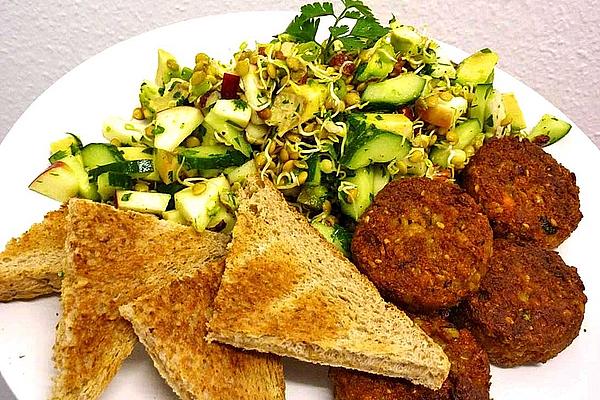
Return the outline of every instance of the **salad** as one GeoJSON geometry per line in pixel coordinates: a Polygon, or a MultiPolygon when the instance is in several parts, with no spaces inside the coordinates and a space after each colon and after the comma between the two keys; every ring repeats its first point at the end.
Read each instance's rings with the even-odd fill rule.
{"type": "Polygon", "coordinates": [[[172,53],[159,49],[156,77],[140,83],[139,101],[130,118],[109,117],[101,127],[106,142],[83,144],[74,133],[50,145],[50,166],[29,184],[31,189],[63,203],[74,196],[110,203],[119,208],[151,213],[201,230],[230,231],[235,223],[236,191],[248,175],[257,174],[271,181],[300,212],[330,241],[347,253],[355,223],[377,194],[390,180],[407,176],[424,176],[435,179],[453,179],[485,141],[495,136],[518,135],[541,145],[552,144],[570,131],[569,123],[547,114],[532,129],[527,129],[518,101],[512,93],[500,93],[493,84],[498,54],[485,48],[457,63],[439,54],[436,42],[394,18],[385,27],[361,0],[343,0],[337,9],[330,3],[305,4],[286,29],[267,43],[242,44],[228,65],[203,53],[197,53],[193,65],[183,67],[172,53]]]}

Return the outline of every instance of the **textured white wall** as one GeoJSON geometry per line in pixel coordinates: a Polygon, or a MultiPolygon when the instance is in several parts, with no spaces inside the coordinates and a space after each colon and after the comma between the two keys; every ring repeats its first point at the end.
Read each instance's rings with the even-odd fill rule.
{"type": "MultiPolygon", "coordinates": [[[[538,91],[573,119],[583,130],[600,144],[600,35],[600,12],[597,1],[498,0],[480,1],[469,0],[388,1],[366,0],[380,18],[387,20],[393,12],[400,20],[426,28],[430,35],[469,51],[489,46],[501,55],[501,67],[538,91]]],[[[29,1],[0,0],[0,80],[4,87],[0,100],[0,139],[5,134],[28,105],[53,82],[85,59],[121,40],[157,27],[182,20],[206,15],[236,11],[279,9],[297,10],[304,1],[249,0],[199,0],[157,1],[148,0],[126,1],[39,0],[29,1]]],[[[190,41],[190,46],[202,50],[202,37],[190,41]]]]}

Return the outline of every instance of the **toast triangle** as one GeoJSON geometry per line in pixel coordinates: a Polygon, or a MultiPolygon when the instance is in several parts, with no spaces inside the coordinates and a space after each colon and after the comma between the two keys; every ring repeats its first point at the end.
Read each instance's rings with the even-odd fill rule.
{"type": "Polygon", "coordinates": [[[67,257],[61,295],[62,314],[57,328],[54,355],[56,373],[50,399],[97,399],[132,350],[137,338],[130,324],[119,315],[118,307],[132,301],[143,294],[193,270],[204,263],[222,259],[229,236],[210,232],[198,233],[191,228],[160,220],[150,215],[118,210],[110,206],[73,198],[68,205],[69,232],[66,241],[67,257]]]}
{"type": "Polygon", "coordinates": [[[257,181],[249,184],[253,192],[242,193],[230,251],[226,258],[226,267],[216,300],[207,338],[243,348],[287,356],[310,362],[342,367],[395,377],[401,377],[433,389],[439,388],[449,373],[449,362],[442,349],[419,328],[400,310],[383,300],[376,289],[364,275],[334,247],[327,242],[311,227],[306,218],[289,207],[281,194],[270,183],[257,181]]]}
{"type": "Polygon", "coordinates": [[[138,337],[153,360],[154,365],[179,397],[184,400],[202,399],[211,400],[283,400],[285,389],[283,366],[279,357],[273,355],[236,349],[230,346],[217,343],[207,343],[204,338],[207,329],[206,325],[219,284],[224,267],[223,260],[203,265],[193,275],[172,281],[164,287],[143,296],[131,303],[120,307],[120,313],[131,322],[138,337]]]}
{"type": "Polygon", "coordinates": [[[65,205],[58,210],[47,213],[42,221],[31,226],[29,230],[19,237],[9,241],[0,256],[0,302],[30,299],[60,291],[61,281],[60,277],[63,269],[65,256],[64,244],[67,233],[67,224],[66,220],[67,210],[65,205]]]}

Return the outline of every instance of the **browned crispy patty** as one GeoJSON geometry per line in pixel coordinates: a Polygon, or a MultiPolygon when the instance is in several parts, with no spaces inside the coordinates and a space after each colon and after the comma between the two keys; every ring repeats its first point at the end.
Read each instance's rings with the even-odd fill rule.
{"type": "Polygon", "coordinates": [[[470,293],[477,291],[481,277],[485,274],[492,249],[492,231],[487,219],[473,199],[456,185],[448,182],[421,178],[407,178],[392,181],[377,195],[369,208],[360,219],[351,245],[353,258],[361,271],[367,275],[386,298],[408,309],[419,312],[429,312],[440,308],[453,306],[470,293]]]}
{"type": "Polygon", "coordinates": [[[491,363],[503,367],[507,367],[544,362],[555,356],[569,345],[578,334],[583,319],[586,300],[583,284],[575,268],[567,266],[556,252],[542,249],[532,244],[520,244],[507,240],[497,239],[494,243],[494,252],[488,272],[482,281],[479,293],[469,298],[463,305],[467,325],[489,355],[491,363]]]}
{"type": "Polygon", "coordinates": [[[549,249],[555,248],[561,243],[574,231],[582,217],[580,210],[579,192],[574,175],[538,146],[526,140],[520,141],[515,137],[490,140],[477,152],[464,170],[462,178],[464,188],[483,208],[490,221],[495,237],[531,241],[549,249]]]}
{"type": "Polygon", "coordinates": [[[448,377],[439,390],[435,391],[419,385],[415,385],[403,379],[386,377],[338,368],[330,368],[330,377],[333,383],[334,395],[335,400],[489,400],[489,387],[490,383],[489,362],[486,354],[467,329],[457,329],[448,322],[437,317],[429,320],[414,320],[421,326],[423,330],[442,346],[452,364],[448,377]]]}

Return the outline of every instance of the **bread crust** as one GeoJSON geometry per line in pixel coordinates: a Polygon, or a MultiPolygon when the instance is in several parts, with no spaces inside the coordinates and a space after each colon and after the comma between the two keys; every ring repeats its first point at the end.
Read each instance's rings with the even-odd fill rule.
{"type": "Polygon", "coordinates": [[[268,354],[249,352],[218,343],[207,343],[205,339],[208,317],[212,312],[212,303],[217,292],[224,266],[224,260],[202,265],[193,275],[176,280],[165,286],[139,298],[132,303],[120,307],[120,313],[131,322],[137,335],[154,361],[155,366],[180,398],[187,400],[194,399],[283,400],[285,389],[283,366],[279,357],[268,354]]]}
{"type": "Polygon", "coordinates": [[[76,199],[69,201],[69,232],[66,243],[68,254],[61,296],[61,318],[59,322],[54,349],[54,359],[57,372],[54,381],[51,399],[95,399],[100,395],[133,348],[136,338],[130,324],[119,315],[118,307],[131,301],[145,293],[197,268],[199,264],[223,257],[229,236],[209,232],[198,233],[191,228],[159,220],[154,216],[119,210],[107,205],[76,199]]]}
{"type": "Polygon", "coordinates": [[[64,267],[65,254],[64,246],[67,233],[66,206],[62,206],[60,209],[47,213],[42,221],[31,226],[29,230],[18,238],[11,239],[7,244],[4,251],[0,255],[0,302],[31,299],[41,296],[59,292],[61,285],[61,277],[64,267]]]}

